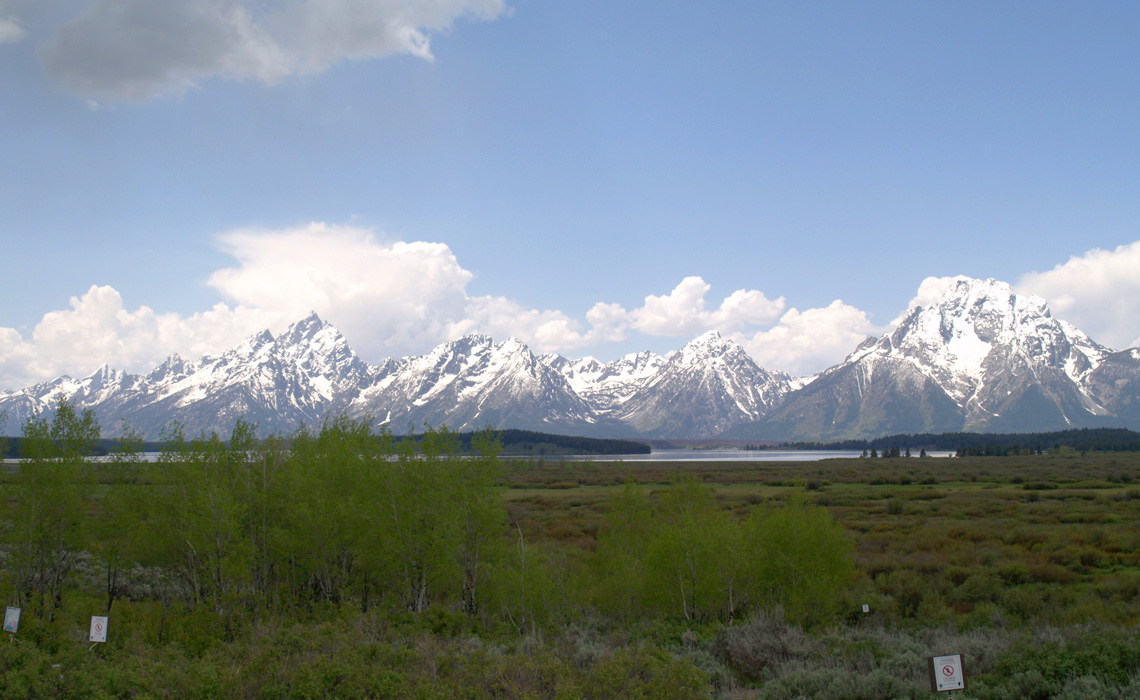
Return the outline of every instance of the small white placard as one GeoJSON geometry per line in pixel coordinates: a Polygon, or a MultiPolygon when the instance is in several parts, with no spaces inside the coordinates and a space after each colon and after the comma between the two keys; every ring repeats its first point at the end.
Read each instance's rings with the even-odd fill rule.
{"type": "Polygon", "coordinates": [[[91,620],[89,641],[93,642],[104,643],[107,641],[107,636],[108,618],[105,616],[92,616],[91,620]]]}
{"type": "Polygon", "coordinates": [[[940,691],[961,690],[965,688],[965,677],[960,655],[933,656],[931,669],[933,690],[940,691]]]}
{"type": "Polygon", "coordinates": [[[869,604],[863,604],[862,607],[862,611],[865,615],[866,614],[870,612],[870,609],[869,604]]]}
{"type": "Polygon", "coordinates": [[[20,608],[8,606],[6,610],[3,627],[3,631],[12,633],[16,633],[18,629],[21,612],[20,608]]]}

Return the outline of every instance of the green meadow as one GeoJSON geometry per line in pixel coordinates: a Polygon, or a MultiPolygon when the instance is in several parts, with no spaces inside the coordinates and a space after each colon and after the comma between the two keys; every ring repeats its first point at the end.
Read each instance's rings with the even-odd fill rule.
{"type": "Polygon", "coordinates": [[[0,593],[22,612],[18,631],[0,642],[0,698],[893,698],[931,698],[926,659],[933,655],[962,654],[968,686],[954,698],[1140,698],[1140,632],[1140,454],[1055,451],[1051,454],[1002,457],[837,459],[812,462],[581,462],[501,457],[491,437],[475,441],[476,456],[461,456],[455,434],[433,429],[418,444],[370,434],[366,426],[343,419],[284,438],[258,442],[240,421],[231,439],[169,433],[158,461],[142,461],[134,443],[98,462],[83,455],[98,433],[92,417],[64,410],[52,423],[29,423],[23,434],[28,460],[5,468],[0,593]],[[91,615],[109,617],[107,643],[88,642],[91,615]]]}

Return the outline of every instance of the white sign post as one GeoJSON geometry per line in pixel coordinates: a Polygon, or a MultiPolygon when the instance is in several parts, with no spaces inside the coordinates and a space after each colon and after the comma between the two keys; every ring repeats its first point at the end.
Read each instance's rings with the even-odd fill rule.
{"type": "Polygon", "coordinates": [[[108,616],[92,616],[90,628],[89,641],[95,643],[105,643],[107,639],[108,616]]]}
{"type": "Polygon", "coordinates": [[[931,656],[929,669],[931,681],[931,687],[934,692],[939,692],[965,689],[965,676],[964,669],[960,655],[931,656]]]}
{"type": "Polygon", "coordinates": [[[3,631],[15,634],[17,632],[21,613],[21,608],[8,606],[6,610],[3,627],[3,631]]]}

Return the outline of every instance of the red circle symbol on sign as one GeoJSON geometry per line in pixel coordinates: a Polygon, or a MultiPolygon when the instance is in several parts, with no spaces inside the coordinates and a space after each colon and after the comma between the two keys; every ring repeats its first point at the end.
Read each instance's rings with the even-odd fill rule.
{"type": "Polygon", "coordinates": [[[948,677],[955,675],[955,667],[951,665],[945,665],[942,669],[943,674],[948,677]]]}

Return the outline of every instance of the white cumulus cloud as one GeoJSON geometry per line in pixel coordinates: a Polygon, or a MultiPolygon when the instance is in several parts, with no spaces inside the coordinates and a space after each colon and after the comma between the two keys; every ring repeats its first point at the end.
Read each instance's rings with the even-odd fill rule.
{"type": "Polygon", "coordinates": [[[17,388],[45,378],[50,370],[45,371],[42,365],[36,364],[35,346],[25,341],[21,334],[15,329],[0,327],[0,391],[9,388],[17,388]]]}
{"type": "Polygon", "coordinates": [[[1117,349],[1140,346],[1140,240],[1111,250],[1094,249],[1043,272],[1031,272],[1021,277],[1016,286],[1017,292],[1035,294],[1047,300],[1054,315],[1072,323],[1096,341],[1117,349]]]}
{"type": "MultiPolygon", "coordinates": [[[[713,329],[739,342],[761,365],[802,375],[817,372],[842,360],[867,336],[883,333],[864,311],[837,300],[824,308],[789,309],[783,296],[773,300],[757,290],[740,289],[719,300],[711,296],[712,286],[699,276],[684,277],[668,294],[645,296],[643,305],[632,309],[600,300],[580,320],[559,310],[532,308],[507,295],[470,296],[466,290],[473,277],[444,242],[390,241],[371,229],[316,222],[285,229],[244,228],[219,234],[216,242],[235,262],[212,273],[207,282],[223,299],[211,308],[191,314],[160,313],[144,305],[130,308],[116,289],[98,284],[71,298],[69,308],[47,312],[29,332],[0,327],[0,388],[17,388],[62,375],[85,376],[104,363],[131,372],[146,372],[174,351],[190,359],[228,349],[247,336],[265,329],[278,333],[313,310],[340,328],[360,355],[373,363],[386,357],[424,353],[439,342],[478,332],[500,340],[514,335],[535,350],[575,356],[576,351],[647,336],[675,338],[682,342],[713,329]]],[[[1112,347],[1135,346],[1140,338],[1140,245],[1139,241],[1110,251],[1094,250],[1046,272],[1025,274],[1016,289],[1046,297],[1056,313],[1112,347]]],[[[927,278],[920,287],[909,308],[937,300],[954,278],[927,278]]]]}
{"type": "Polygon", "coordinates": [[[587,323],[583,324],[560,311],[527,309],[514,300],[503,297],[478,297],[469,299],[466,312],[462,320],[452,325],[450,337],[479,332],[497,338],[512,335],[525,341],[537,351],[566,353],[587,347],[626,340],[633,331],[644,335],[688,339],[710,330],[717,330],[727,334],[775,322],[784,307],[785,299],[769,300],[760,291],[738,289],[710,310],[705,300],[712,287],[699,276],[685,277],[668,296],[647,295],[641,307],[629,311],[617,303],[597,302],[586,314],[587,323]]]}
{"type": "Polygon", "coordinates": [[[762,292],[751,290],[738,290],[726,298],[716,310],[707,310],[705,298],[712,287],[697,275],[684,278],[668,296],[647,296],[643,307],[631,313],[631,325],[639,331],[650,335],[671,336],[694,336],[710,330],[717,330],[726,334],[735,332],[748,325],[767,324],[778,318],[785,305],[784,297],[770,301],[762,292]]]}
{"type": "Polygon", "coordinates": [[[238,266],[217,271],[209,278],[209,284],[238,305],[259,309],[268,328],[282,327],[313,310],[342,330],[359,353],[367,357],[398,355],[423,349],[444,340],[453,324],[465,315],[468,303],[465,287],[474,275],[463,268],[446,244],[425,242],[382,242],[369,230],[353,227],[314,223],[288,230],[244,229],[220,235],[221,247],[238,261],[238,266]]]}
{"type": "Polygon", "coordinates": [[[733,337],[761,366],[778,369],[801,375],[811,374],[838,363],[869,335],[880,335],[884,329],[873,325],[865,311],[836,300],[826,307],[810,309],[802,312],[794,308],[788,310],[772,328],[749,335],[739,333],[733,337]]]}
{"type": "Polygon", "coordinates": [[[483,334],[499,339],[511,336],[521,339],[537,353],[555,352],[564,354],[588,347],[611,342],[620,342],[628,337],[629,314],[621,305],[599,302],[586,313],[586,326],[559,310],[541,310],[530,309],[509,298],[498,296],[482,296],[468,299],[464,317],[449,327],[448,338],[454,338],[474,333],[483,334]]]}
{"type": "Polygon", "coordinates": [[[451,324],[447,335],[451,338],[472,334],[488,335],[500,341],[512,336],[524,340],[535,352],[563,351],[589,343],[581,324],[560,311],[530,309],[509,298],[498,296],[482,296],[469,299],[463,317],[451,324]]]}
{"type": "Polygon", "coordinates": [[[118,291],[108,286],[93,285],[83,295],[70,297],[70,309],[52,311],[44,315],[27,340],[15,329],[0,328],[0,387],[16,388],[62,375],[84,376],[103,364],[133,372],[144,372],[159,363],[173,351],[194,357],[233,345],[258,327],[259,313],[248,309],[232,309],[221,303],[210,310],[185,317],[174,314],[160,314],[145,305],[133,310],[126,309],[118,291]]]}
{"type": "Polygon", "coordinates": [[[96,0],[79,16],[57,30],[41,48],[39,56],[50,78],[67,90],[84,97],[108,100],[145,101],[166,93],[178,94],[214,76],[241,80],[252,79],[271,84],[288,76],[318,73],[341,61],[370,59],[403,53],[431,59],[430,34],[447,30],[459,18],[493,19],[506,10],[501,0],[96,0]]]}
{"type": "Polygon", "coordinates": [[[515,336],[537,351],[567,354],[639,336],[670,337],[682,342],[712,329],[741,339],[763,364],[797,372],[812,371],[843,357],[872,328],[863,312],[837,302],[824,309],[784,311],[785,299],[770,300],[760,291],[740,289],[720,300],[710,299],[711,285],[695,276],[685,278],[667,295],[647,295],[642,306],[632,309],[599,300],[580,320],[559,310],[532,308],[506,295],[470,296],[466,290],[475,275],[463,267],[446,243],[390,241],[368,228],[315,222],[286,229],[243,228],[217,235],[217,244],[234,262],[210,275],[207,282],[223,299],[209,309],[189,315],[159,313],[144,305],[129,309],[115,288],[96,285],[71,300],[69,309],[47,312],[27,336],[14,329],[0,328],[0,387],[16,388],[62,375],[85,376],[104,363],[131,372],[146,372],[174,351],[190,359],[226,350],[249,335],[266,329],[278,333],[313,310],[343,331],[351,346],[367,361],[422,353],[441,342],[477,332],[501,340],[515,336]]]}

